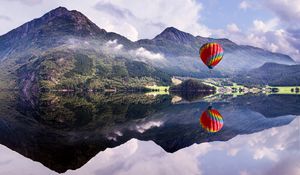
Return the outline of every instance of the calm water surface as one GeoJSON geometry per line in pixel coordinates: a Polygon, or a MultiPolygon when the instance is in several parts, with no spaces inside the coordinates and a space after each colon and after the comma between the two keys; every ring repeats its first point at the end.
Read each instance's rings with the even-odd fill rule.
{"type": "Polygon", "coordinates": [[[266,174],[279,175],[283,174],[296,175],[300,174],[300,104],[300,96],[288,95],[248,95],[235,97],[214,95],[208,96],[201,95],[163,96],[156,96],[140,94],[42,94],[38,96],[26,97],[11,93],[0,93],[0,174],[57,174],[61,173],[70,174],[201,174],[235,174],[239,175],[266,174]]]}

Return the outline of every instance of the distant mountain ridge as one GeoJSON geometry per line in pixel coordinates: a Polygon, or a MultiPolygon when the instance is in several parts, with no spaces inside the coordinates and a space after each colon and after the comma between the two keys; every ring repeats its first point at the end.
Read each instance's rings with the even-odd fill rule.
{"type": "Polygon", "coordinates": [[[290,57],[286,55],[278,53],[273,53],[256,47],[244,45],[238,45],[230,40],[225,38],[221,39],[205,38],[200,36],[194,36],[188,33],[183,32],[173,27],[167,27],[161,34],[157,35],[154,39],[150,40],[141,40],[137,41],[139,45],[145,48],[154,52],[160,52],[165,54],[170,61],[170,62],[175,64],[169,67],[174,67],[181,64],[180,60],[191,63],[183,70],[189,70],[193,72],[201,71],[203,75],[207,71],[206,66],[203,65],[199,58],[199,49],[204,43],[211,42],[217,42],[221,44],[225,52],[223,60],[220,63],[214,70],[219,71],[226,74],[230,74],[235,73],[241,71],[249,70],[260,66],[267,62],[274,62],[282,64],[295,64],[294,60],[290,57]],[[174,57],[178,59],[174,60],[174,57]]]}
{"type": "Polygon", "coordinates": [[[267,62],[272,62],[282,64],[295,64],[294,60],[288,56],[283,54],[269,52],[255,47],[238,45],[227,39],[217,39],[194,36],[190,34],[179,30],[173,27],[169,27],[152,39],[144,39],[133,42],[123,36],[116,33],[106,31],[100,28],[81,13],[74,10],[70,11],[63,7],[59,7],[38,18],[30,21],[0,37],[0,79],[2,83],[1,87],[11,88],[12,87],[24,86],[25,82],[32,82],[28,84],[38,84],[37,88],[42,86],[51,87],[63,87],[63,84],[79,87],[92,88],[91,84],[102,87],[116,86],[136,86],[131,83],[136,82],[133,78],[138,79],[138,81],[148,79],[148,80],[138,84],[144,84],[151,79],[149,83],[166,83],[166,76],[189,76],[201,78],[210,77],[227,77],[238,72],[245,71],[260,67],[267,62]],[[221,63],[211,73],[199,58],[199,49],[205,42],[217,42],[221,44],[225,51],[225,56],[221,63]],[[128,66],[131,61],[138,62],[143,62],[149,72],[136,74],[130,71],[128,66]],[[84,61],[84,70],[89,69],[92,71],[82,72],[78,73],[78,69],[82,69],[82,67],[76,67],[80,61],[84,61]],[[110,72],[106,83],[101,83],[105,72],[110,72]],[[109,43],[117,46],[111,46],[108,51],[107,48],[109,43]],[[83,55],[86,59],[79,59],[78,55],[83,55]],[[150,72],[161,72],[157,76],[150,72]],[[117,67],[121,68],[119,72],[114,72],[117,67]],[[108,81],[115,78],[112,83],[108,81]]]}
{"type": "Polygon", "coordinates": [[[249,71],[243,74],[242,74],[235,76],[234,81],[244,84],[249,84],[247,85],[256,84],[264,85],[279,86],[299,86],[300,84],[300,65],[286,65],[274,63],[265,63],[265,64],[258,68],[249,71]]]}

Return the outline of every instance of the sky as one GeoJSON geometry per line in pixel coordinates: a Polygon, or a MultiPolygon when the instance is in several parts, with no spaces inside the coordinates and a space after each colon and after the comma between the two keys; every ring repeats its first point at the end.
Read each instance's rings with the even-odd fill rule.
{"type": "Polygon", "coordinates": [[[256,46],[274,52],[278,52],[287,54],[297,61],[300,61],[300,0],[209,0],[173,0],[171,1],[161,0],[89,0],[85,1],[79,0],[0,0],[0,36],[19,26],[33,19],[41,16],[51,10],[59,6],[63,6],[71,10],[78,10],[84,14],[101,28],[109,31],[118,33],[125,36],[133,41],[146,38],[153,38],[167,27],[172,26],[196,36],[219,38],[227,38],[239,44],[256,46]]]}

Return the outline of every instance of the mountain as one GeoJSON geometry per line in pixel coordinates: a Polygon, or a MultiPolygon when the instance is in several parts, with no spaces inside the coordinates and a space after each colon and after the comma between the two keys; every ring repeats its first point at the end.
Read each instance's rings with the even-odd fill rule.
{"type": "Polygon", "coordinates": [[[60,45],[62,37],[71,36],[91,37],[107,33],[102,29],[101,29],[93,23],[81,13],[76,11],[68,11],[66,8],[60,7],[49,12],[40,18],[31,21],[19,27],[0,37],[0,59],[2,60],[8,57],[12,54],[17,54],[22,51],[26,51],[26,49],[48,49],[60,45]]]}
{"type": "Polygon", "coordinates": [[[184,32],[181,31],[173,27],[167,27],[163,32],[158,35],[153,39],[154,41],[165,40],[171,41],[175,42],[179,44],[189,44],[196,41],[194,40],[196,40],[194,36],[188,33],[184,32]]]}
{"type": "Polygon", "coordinates": [[[170,76],[188,76],[201,78],[210,77],[228,77],[237,72],[249,70],[260,66],[267,62],[286,64],[295,64],[289,56],[277,53],[272,53],[256,47],[238,45],[227,39],[217,39],[195,36],[172,27],[167,28],[153,39],[144,39],[134,42],[121,35],[101,29],[80,12],[74,10],[70,11],[63,7],[59,7],[38,18],[30,21],[0,37],[0,88],[16,88],[26,92],[34,92],[43,89],[99,89],[116,88],[120,89],[139,88],[149,84],[170,85],[170,76]],[[198,50],[203,43],[215,41],[223,45],[225,52],[224,60],[211,72],[205,67],[199,58],[198,50]]]}
{"type": "Polygon", "coordinates": [[[111,32],[107,32],[103,29],[100,28],[81,13],[75,10],[70,11],[63,7],[59,7],[53,10],[52,10],[41,17],[28,22],[13,30],[1,36],[0,37],[0,60],[6,59],[13,54],[21,54],[20,51],[27,51],[27,49],[33,49],[46,50],[53,47],[66,43],[66,39],[77,37],[82,38],[86,38],[90,39],[97,38],[98,40],[103,39],[103,40],[112,39],[112,40],[117,39],[125,43],[130,41],[124,37],[120,35],[111,32]]]}
{"type": "Polygon", "coordinates": [[[240,83],[245,84],[251,85],[252,84],[268,85],[275,86],[299,86],[300,84],[300,65],[286,65],[274,63],[266,63],[260,67],[239,75],[234,78],[233,80],[240,83]]]}
{"type": "Polygon", "coordinates": [[[121,55],[111,55],[110,52],[104,53],[107,43],[116,40],[129,47],[133,43],[121,35],[105,31],[93,23],[86,17],[78,11],[70,11],[62,7],[60,7],[51,11],[40,18],[35,19],[0,37],[0,87],[5,88],[17,88],[25,92],[35,92],[44,89],[97,89],[118,88],[118,90],[128,88],[142,88],[147,84],[170,84],[170,78],[167,74],[152,66],[121,55]]]}
{"type": "Polygon", "coordinates": [[[188,33],[183,32],[173,27],[169,27],[164,30],[161,34],[157,35],[154,39],[150,40],[141,40],[137,42],[140,46],[154,52],[164,53],[169,62],[170,67],[179,67],[179,69],[183,71],[194,72],[208,73],[207,68],[203,64],[199,58],[199,49],[204,43],[211,42],[216,42],[220,43],[223,47],[225,52],[223,60],[220,63],[215,69],[214,73],[218,72],[223,74],[230,74],[259,67],[260,66],[267,62],[272,62],[284,64],[295,64],[292,58],[286,55],[277,53],[273,53],[256,47],[249,46],[239,45],[227,39],[220,39],[206,38],[199,36],[194,36],[188,33]]]}

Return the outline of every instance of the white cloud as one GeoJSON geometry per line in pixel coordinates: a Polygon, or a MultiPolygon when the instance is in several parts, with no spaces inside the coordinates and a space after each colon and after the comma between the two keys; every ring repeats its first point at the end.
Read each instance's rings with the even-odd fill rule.
{"type": "MultiPolygon", "coordinates": [[[[68,174],[116,174],[142,174],[146,175],[163,174],[180,174],[199,175],[203,174],[201,169],[197,164],[197,158],[194,154],[184,151],[179,151],[174,154],[170,154],[166,153],[152,141],[144,142],[139,141],[134,138],[121,146],[112,149],[108,149],[104,152],[102,152],[97,155],[92,159],[83,167],[77,170],[70,170],[65,173],[68,174]]],[[[201,149],[198,149],[197,155],[201,154],[201,149]]]]}
{"type": "Polygon", "coordinates": [[[158,53],[154,53],[149,51],[146,49],[142,47],[139,48],[135,50],[131,50],[130,52],[134,55],[138,57],[146,58],[152,60],[160,60],[165,59],[163,55],[163,54],[158,53]]]}
{"type": "MultiPolygon", "coordinates": [[[[95,49],[110,55],[116,56],[120,56],[133,59],[133,60],[140,61],[152,64],[156,64],[163,65],[167,61],[164,55],[165,54],[152,52],[142,47],[136,49],[126,50],[122,44],[119,44],[117,39],[113,40],[110,40],[103,45],[103,47],[100,43],[98,48],[93,48],[95,49]]],[[[79,43],[75,41],[73,41],[76,43],[79,43]]],[[[98,44],[93,44],[96,45],[98,44]]]]}
{"type": "Polygon", "coordinates": [[[299,48],[295,47],[292,43],[294,37],[287,31],[280,26],[280,20],[277,18],[273,18],[266,21],[254,19],[252,25],[248,30],[242,31],[234,24],[228,24],[226,30],[215,30],[216,36],[219,37],[223,37],[228,38],[239,44],[250,45],[262,48],[273,52],[277,52],[289,55],[296,60],[300,61],[299,48]]]}
{"type": "Polygon", "coordinates": [[[122,132],[117,130],[118,131],[114,131],[114,132],[107,135],[107,139],[115,141],[117,141],[117,137],[123,136],[123,133],[122,132]]]}
{"type": "Polygon", "coordinates": [[[141,125],[136,125],[136,130],[141,133],[143,133],[148,130],[152,128],[159,127],[164,123],[161,121],[148,121],[150,122],[139,124],[141,125]]]}
{"type": "Polygon", "coordinates": [[[294,47],[290,42],[289,39],[290,38],[289,34],[285,29],[281,28],[279,28],[279,20],[276,18],[268,21],[264,22],[260,20],[254,20],[253,23],[253,28],[247,34],[247,39],[243,41],[246,42],[252,45],[259,47],[264,48],[273,52],[278,52],[290,55],[291,56],[295,59],[299,58],[299,49],[294,47]]]}
{"type": "Polygon", "coordinates": [[[124,47],[123,46],[122,44],[118,44],[117,39],[113,40],[114,41],[110,40],[106,43],[106,46],[116,50],[120,50],[124,47]]]}
{"type": "Polygon", "coordinates": [[[271,10],[279,17],[280,17],[283,23],[288,23],[295,26],[300,27],[299,21],[300,19],[300,0],[264,0],[265,4],[265,7],[271,10]]]}
{"type": "Polygon", "coordinates": [[[0,174],[8,174],[12,175],[25,174],[37,175],[46,174],[57,174],[57,173],[49,169],[40,163],[36,161],[34,161],[26,157],[25,157],[17,152],[12,150],[1,144],[0,147],[0,152],[1,156],[0,163],[1,168],[0,169],[0,174]]]}
{"type": "MultiPolygon", "coordinates": [[[[226,30],[219,29],[214,31],[217,37],[225,37],[230,39],[239,44],[251,45],[269,50],[273,52],[279,52],[290,56],[297,61],[300,61],[300,46],[299,42],[300,36],[298,34],[300,30],[300,23],[298,22],[300,19],[300,0],[264,0],[261,4],[256,6],[256,10],[271,10],[276,16],[268,20],[255,19],[252,24],[253,26],[244,31],[236,32],[234,24],[228,24],[226,30]]],[[[239,5],[239,9],[247,9],[253,7],[248,1],[242,1],[239,5]]]]}
{"type": "Polygon", "coordinates": [[[227,154],[234,157],[235,156],[236,156],[239,151],[239,149],[237,148],[229,148],[228,153],[227,154]]]}
{"type": "Polygon", "coordinates": [[[246,1],[243,1],[239,4],[239,8],[245,10],[251,7],[250,3],[246,1]]]}
{"type": "Polygon", "coordinates": [[[240,30],[238,26],[234,23],[229,24],[227,26],[227,30],[230,32],[234,33],[235,32],[239,32],[240,30]]]}
{"type": "Polygon", "coordinates": [[[283,29],[274,32],[274,37],[278,37],[279,42],[275,43],[273,43],[271,47],[273,50],[277,50],[284,53],[288,54],[293,57],[298,61],[300,61],[299,41],[300,37],[298,34],[300,30],[300,22],[299,24],[300,16],[300,0],[264,0],[262,4],[267,9],[274,13],[279,20],[278,21],[279,25],[283,26],[283,29]],[[284,48],[286,49],[281,49],[284,48]]]}
{"type": "Polygon", "coordinates": [[[258,160],[265,158],[267,158],[273,161],[278,161],[278,157],[273,148],[268,148],[265,147],[255,150],[253,157],[253,159],[258,160]]]}
{"type": "MultiPolygon", "coordinates": [[[[169,26],[172,26],[177,28],[191,33],[195,35],[208,36],[211,34],[209,30],[206,26],[199,24],[199,15],[202,9],[202,5],[192,0],[175,0],[171,3],[166,1],[160,0],[146,0],[144,1],[134,0],[129,3],[126,1],[120,1],[118,0],[114,1],[109,1],[111,2],[103,1],[99,2],[95,7],[95,9],[99,10],[99,13],[104,15],[110,20],[112,25],[111,30],[123,34],[123,31],[118,30],[123,23],[131,24],[126,27],[132,26],[131,27],[138,31],[138,38],[152,38],[158,34],[164,29],[169,26]]],[[[126,37],[135,38],[127,34],[126,37]]],[[[124,27],[125,31],[129,29],[124,27]]]]}
{"type": "Polygon", "coordinates": [[[35,5],[40,4],[44,1],[42,0],[1,0],[4,1],[8,1],[15,2],[13,1],[22,3],[24,4],[27,5],[35,5]]]}
{"type": "Polygon", "coordinates": [[[278,26],[279,20],[276,18],[274,18],[270,20],[265,22],[261,20],[257,20],[257,19],[253,21],[254,30],[259,31],[257,32],[262,32],[264,33],[270,31],[274,31],[277,26],[278,26]]]}

